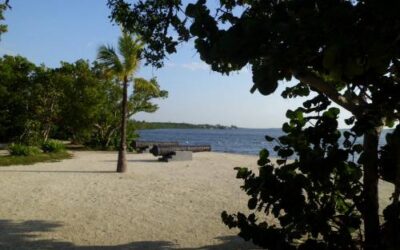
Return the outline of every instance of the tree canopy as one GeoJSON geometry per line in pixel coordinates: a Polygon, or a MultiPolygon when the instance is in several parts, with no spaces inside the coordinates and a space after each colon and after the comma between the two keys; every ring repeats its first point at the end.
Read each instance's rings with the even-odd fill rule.
{"type": "MultiPolygon", "coordinates": [[[[138,32],[146,42],[147,46],[144,55],[149,63],[160,66],[167,53],[176,52],[176,46],[181,42],[193,38],[197,50],[202,60],[211,65],[213,70],[223,73],[239,70],[249,63],[252,67],[254,86],[251,91],[258,89],[262,94],[269,94],[275,91],[280,80],[290,80],[293,76],[325,94],[333,101],[354,113],[359,113],[362,105],[367,105],[364,101],[345,94],[338,94],[338,91],[345,91],[347,87],[364,92],[376,82],[393,81],[398,70],[400,21],[397,12],[400,6],[398,1],[344,1],[340,0],[320,1],[220,1],[220,6],[211,11],[204,0],[186,6],[180,1],[137,1],[133,6],[122,0],[109,0],[112,11],[112,18],[128,29],[138,32]]],[[[387,113],[394,113],[392,104],[387,113]]],[[[379,95],[379,90],[375,90],[376,94],[371,96],[379,95]]]]}
{"type": "MultiPolygon", "coordinates": [[[[104,73],[104,67],[97,62],[92,64],[84,60],[79,60],[73,63],[61,62],[61,66],[57,68],[48,68],[43,65],[37,66],[23,57],[5,55],[0,60],[0,142],[20,142],[33,145],[50,138],[70,140],[74,143],[81,143],[91,147],[103,149],[117,148],[119,134],[118,130],[120,126],[122,90],[118,82],[104,73]]],[[[158,109],[157,105],[152,103],[154,98],[166,98],[167,92],[161,89],[155,79],[146,82],[139,78],[140,86],[133,92],[129,94],[128,108],[130,117],[138,112],[154,112],[158,109]]],[[[129,138],[132,139],[135,133],[135,126],[129,125],[128,130],[129,138]]]]}
{"type": "Polygon", "coordinates": [[[382,1],[376,0],[316,0],[258,1],[220,0],[217,7],[203,0],[187,4],[183,1],[146,1],[108,0],[112,19],[128,30],[137,32],[147,44],[144,53],[147,63],[160,67],[168,54],[176,52],[178,44],[193,39],[194,45],[202,60],[211,66],[212,70],[226,74],[238,70],[247,65],[251,66],[254,85],[251,90],[267,95],[276,91],[279,84],[292,80],[298,83],[282,92],[282,97],[289,98],[308,96],[312,91],[316,96],[305,101],[303,106],[286,114],[290,122],[284,124],[282,128],[286,135],[276,140],[279,144],[276,148],[282,158],[278,169],[270,162],[266,150],[260,153],[260,175],[239,169],[238,177],[245,180],[244,189],[250,196],[249,207],[276,216],[280,226],[263,222],[254,214],[245,217],[241,212],[235,215],[223,214],[224,222],[231,227],[239,227],[244,238],[271,249],[284,249],[295,246],[306,249],[346,249],[360,247],[360,241],[365,249],[395,248],[399,232],[400,159],[394,155],[387,161],[388,152],[397,152],[400,126],[390,134],[387,147],[379,148],[378,142],[383,125],[392,127],[399,122],[400,96],[400,17],[397,12],[400,8],[400,2],[395,0],[382,1]],[[385,225],[381,225],[379,219],[378,178],[388,172],[394,173],[396,177],[391,179],[395,184],[392,205],[385,209],[385,225]],[[339,110],[330,107],[332,101],[353,114],[345,121],[352,129],[344,133],[338,130],[337,121],[339,110]],[[364,232],[357,237],[351,229],[361,227],[361,220],[364,225],[364,232]],[[354,144],[355,138],[363,136],[364,144],[354,144]],[[286,161],[288,157],[295,157],[295,162],[290,164],[286,161]],[[344,143],[338,143],[341,136],[345,138],[344,143]]]}

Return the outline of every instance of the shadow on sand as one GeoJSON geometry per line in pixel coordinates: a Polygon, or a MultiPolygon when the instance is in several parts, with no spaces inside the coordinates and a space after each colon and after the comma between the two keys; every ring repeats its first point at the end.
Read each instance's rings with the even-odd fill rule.
{"type": "Polygon", "coordinates": [[[161,162],[157,159],[159,158],[155,158],[153,159],[144,159],[132,160],[128,160],[128,162],[150,162],[154,163],[155,162],[161,162]]]}
{"type": "Polygon", "coordinates": [[[175,245],[174,243],[166,241],[137,241],[126,244],[109,246],[104,246],[98,245],[94,246],[77,246],[70,242],[36,238],[38,233],[50,232],[63,225],[61,223],[36,220],[14,222],[9,220],[0,220],[0,249],[19,250],[66,250],[64,249],[70,250],[74,249],[79,250],[93,250],[97,249],[104,250],[123,250],[128,249],[132,250],[149,249],[174,250],[195,250],[208,249],[212,250],[233,249],[257,249],[252,244],[245,242],[241,239],[235,236],[219,237],[221,243],[214,245],[209,245],[193,248],[181,248],[175,245]]]}
{"type": "MultiPolygon", "coordinates": [[[[159,158],[156,158],[152,159],[139,159],[131,160],[127,160],[127,162],[137,162],[148,163],[161,162],[157,159],[159,158]]],[[[103,162],[111,162],[117,164],[117,160],[103,160],[103,162]]]]}

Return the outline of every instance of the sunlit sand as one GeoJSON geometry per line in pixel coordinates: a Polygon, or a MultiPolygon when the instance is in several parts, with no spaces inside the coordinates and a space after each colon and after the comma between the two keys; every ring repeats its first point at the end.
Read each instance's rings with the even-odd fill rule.
{"type": "Polygon", "coordinates": [[[17,166],[0,168],[0,249],[173,249],[254,249],[253,245],[236,236],[239,231],[231,230],[222,223],[220,215],[223,210],[230,212],[247,211],[247,196],[239,187],[243,183],[235,178],[236,173],[233,168],[239,166],[246,166],[256,168],[257,157],[222,153],[195,153],[192,161],[172,162],[159,162],[151,154],[128,154],[129,172],[124,174],[115,173],[117,155],[113,152],[82,152],[74,152],[74,159],[53,163],[42,163],[31,166],[17,166]]]}
{"type": "MultiPolygon", "coordinates": [[[[247,196],[239,187],[243,183],[235,178],[236,173],[233,168],[239,166],[256,167],[257,157],[233,154],[207,152],[194,154],[193,161],[171,162],[159,162],[151,154],[128,154],[128,173],[122,174],[115,173],[117,153],[111,152],[88,152],[74,152],[74,159],[53,163],[42,163],[31,166],[0,167],[0,249],[167,249],[254,249],[253,245],[236,236],[238,231],[229,229],[222,223],[220,215],[223,210],[230,212],[247,211],[247,196]]],[[[386,204],[393,189],[391,184],[380,182],[381,208],[386,204]]]]}

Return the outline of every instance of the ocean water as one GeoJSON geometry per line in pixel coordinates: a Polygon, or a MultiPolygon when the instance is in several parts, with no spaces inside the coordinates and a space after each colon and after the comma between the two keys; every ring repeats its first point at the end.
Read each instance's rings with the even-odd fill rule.
{"type": "MultiPolygon", "coordinates": [[[[177,141],[181,144],[208,144],[212,146],[212,151],[219,152],[224,152],[253,155],[257,155],[261,149],[266,148],[270,151],[271,156],[276,156],[276,155],[272,148],[276,145],[274,142],[269,142],[265,140],[265,135],[276,137],[283,135],[282,129],[246,129],[240,128],[238,129],[166,129],[144,130],[139,131],[140,140],[169,141],[177,141]]],[[[381,144],[385,143],[385,135],[387,132],[386,130],[381,137],[381,144]]]]}
{"type": "Polygon", "coordinates": [[[143,140],[168,141],[177,141],[181,144],[207,144],[211,145],[212,151],[219,152],[225,152],[243,154],[257,155],[261,149],[266,147],[272,149],[272,143],[265,141],[265,135],[267,134],[271,136],[278,136],[282,135],[282,131],[279,129],[157,129],[155,130],[143,130],[139,131],[140,139],[143,140]]]}

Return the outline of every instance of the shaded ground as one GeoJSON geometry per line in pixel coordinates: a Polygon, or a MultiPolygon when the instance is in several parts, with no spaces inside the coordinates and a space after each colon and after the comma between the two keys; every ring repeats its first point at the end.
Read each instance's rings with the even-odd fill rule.
{"type": "Polygon", "coordinates": [[[181,248],[172,242],[164,241],[138,241],[120,245],[107,246],[105,245],[81,246],[74,245],[73,243],[54,240],[45,240],[35,239],[37,233],[49,232],[53,231],[62,226],[62,224],[56,222],[36,221],[13,222],[5,220],[0,220],[0,245],[1,249],[30,249],[34,250],[59,249],[67,249],[88,250],[93,249],[110,250],[133,249],[164,249],[189,250],[212,249],[242,249],[239,245],[243,245],[243,242],[235,236],[229,236],[217,238],[221,243],[214,245],[207,245],[199,247],[189,248],[181,248]]]}

